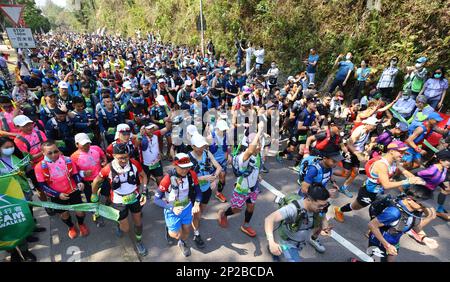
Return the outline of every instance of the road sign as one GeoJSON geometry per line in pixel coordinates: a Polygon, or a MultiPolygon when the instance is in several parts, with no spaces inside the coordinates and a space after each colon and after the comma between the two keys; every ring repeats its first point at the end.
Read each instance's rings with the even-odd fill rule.
{"type": "Polygon", "coordinates": [[[0,10],[12,21],[15,26],[19,26],[20,21],[21,21],[23,9],[23,5],[0,5],[0,10]]]}
{"type": "Polygon", "coordinates": [[[34,39],[30,28],[6,28],[7,33],[10,41],[13,48],[36,48],[35,40],[34,39]]]}

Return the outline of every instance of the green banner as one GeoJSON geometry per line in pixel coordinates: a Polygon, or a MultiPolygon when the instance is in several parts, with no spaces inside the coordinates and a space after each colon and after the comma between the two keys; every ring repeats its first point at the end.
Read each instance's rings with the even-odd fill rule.
{"type": "Polygon", "coordinates": [[[24,196],[17,174],[7,177],[0,178],[0,250],[6,250],[13,249],[22,242],[25,238],[31,234],[35,226],[33,218],[27,202],[24,198],[24,196]]]}
{"type": "Polygon", "coordinates": [[[28,202],[28,204],[41,207],[54,209],[71,211],[86,212],[92,212],[98,215],[114,221],[118,221],[119,215],[119,211],[111,207],[107,206],[97,203],[85,203],[73,205],[62,205],[51,202],[28,202]]]}
{"type": "MultiPolygon", "coordinates": [[[[88,212],[92,212],[98,215],[114,221],[118,221],[119,215],[119,211],[111,207],[103,205],[99,203],[85,203],[74,205],[61,205],[50,202],[30,202],[26,201],[22,190],[29,189],[27,181],[25,180],[23,170],[19,169],[10,174],[0,176],[0,250],[9,250],[14,248],[22,242],[27,237],[31,234],[35,227],[35,223],[30,210],[29,205],[37,206],[47,208],[71,211],[88,212]]],[[[26,160],[23,164],[26,165],[26,160]]]]}

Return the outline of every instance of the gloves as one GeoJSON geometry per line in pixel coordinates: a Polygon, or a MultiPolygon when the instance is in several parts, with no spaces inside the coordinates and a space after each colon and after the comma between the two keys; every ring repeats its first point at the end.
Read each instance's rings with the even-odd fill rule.
{"type": "Polygon", "coordinates": [[[91,202],[93,203],[97,203],[99,200],[99,196],[96,194],[92,194],[90,198],[91,202]]]}

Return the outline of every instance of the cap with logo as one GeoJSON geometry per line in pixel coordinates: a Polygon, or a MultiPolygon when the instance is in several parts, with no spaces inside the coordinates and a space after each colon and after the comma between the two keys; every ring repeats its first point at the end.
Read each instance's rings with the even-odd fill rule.
{"type": "Polygon", "coordinates": [[[189,168],[193,166],[193,164],[190,159],[188,155],[184,153],[179,153],[175,155],[175,160],[174,158],[173,164],[181,168],[189,168]]]}
{"type": "Polygon", "coordinates": [[[24,126],[29,123],[33,123],[33,121],[28,117],[24,115],[19,115],[15,117],[14,116],[13,121],[14,125],[19,126],[24,126]]]}

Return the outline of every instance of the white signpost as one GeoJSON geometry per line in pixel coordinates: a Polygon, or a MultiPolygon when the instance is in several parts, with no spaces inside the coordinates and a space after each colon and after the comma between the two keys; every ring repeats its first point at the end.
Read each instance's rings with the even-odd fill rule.
{"type": "Polygon", "coordinates": [[[10,41],[13,48],[36,48],[36,44],[34,39],[30,28],[6,28],[7,33],[10,41]]]}

